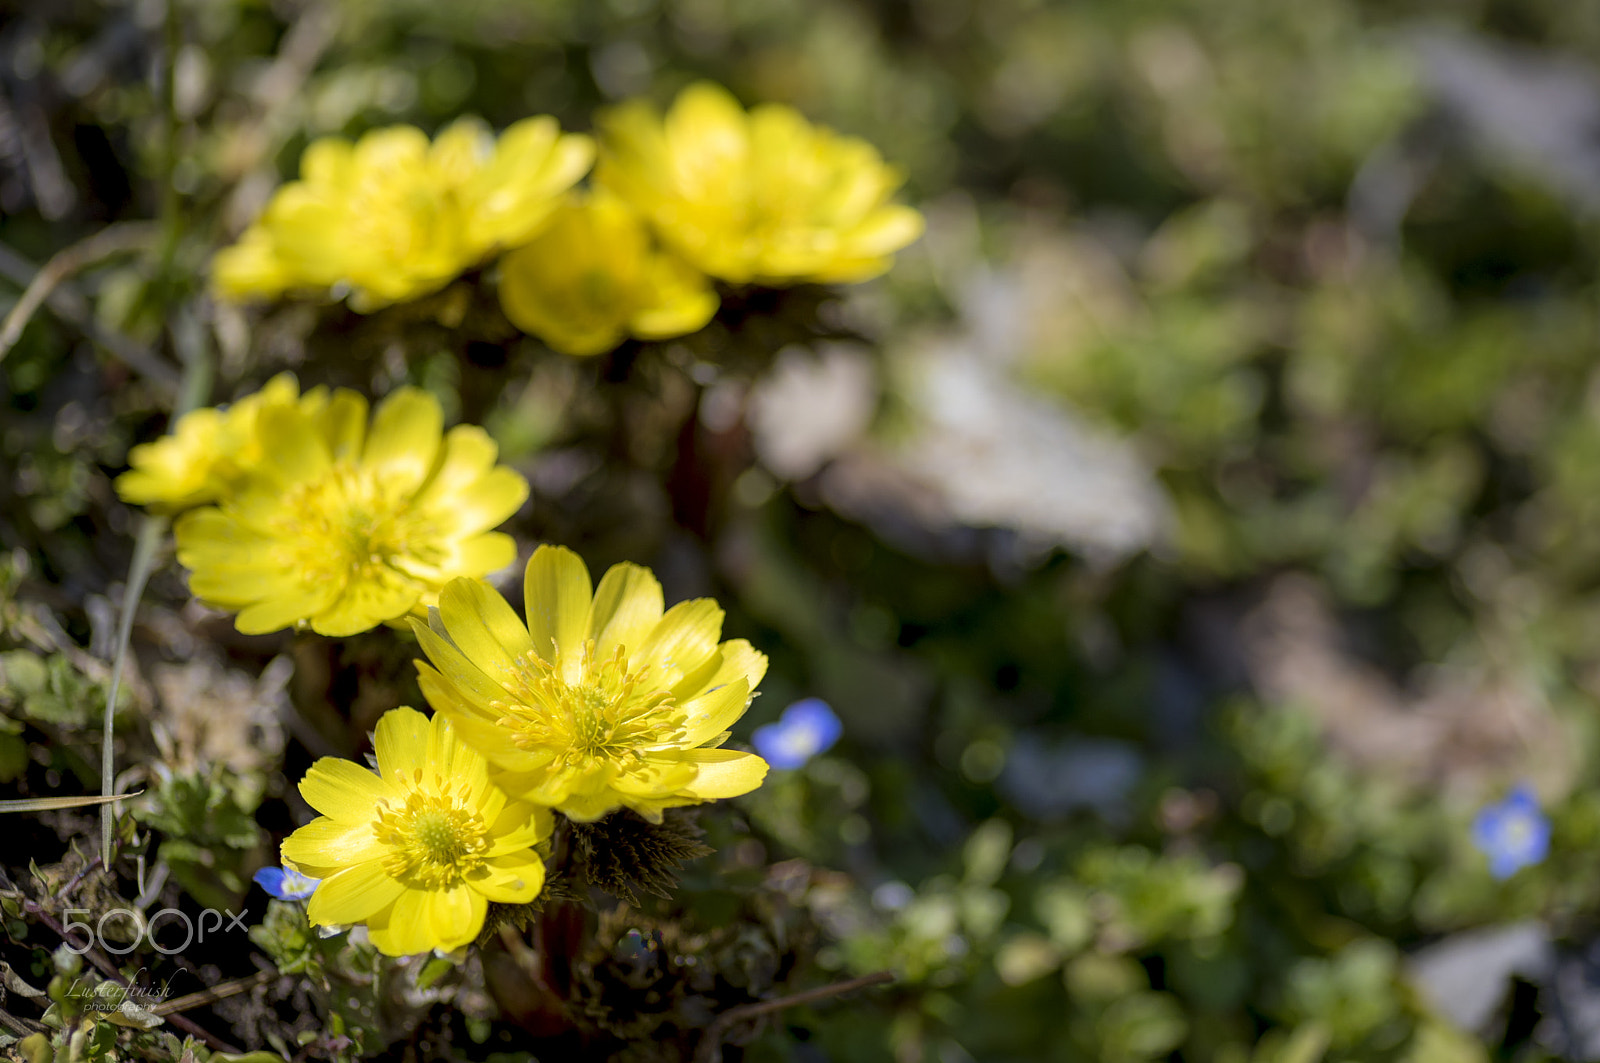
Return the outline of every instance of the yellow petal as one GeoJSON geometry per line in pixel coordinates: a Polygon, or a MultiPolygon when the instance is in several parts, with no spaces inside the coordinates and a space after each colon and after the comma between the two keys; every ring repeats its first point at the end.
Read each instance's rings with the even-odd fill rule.
{"type": "Polygon", "coordinates": [[[208,559],[198,561],[191,552],[189,564],[192,569],[189,582],[191,591],[195,596],[209,602],[239,607],[271,596],[281,588],[284,578],[282,571],[255,566],[214,562],[208,559]]]}
{"type": "Polygon", "coordinates": [[[566,812],[563,804],[574,789],[582,784],[587,776],[584,770],[570,767],[558,768],[549,763],[527,770],[504,770],[493,773],[492,777],[496,785],[520,800],[538,806],[547,806],[566,812]]]}
{"type": "MultiPolygon", "coordinates": [[[[587,637],[596,640],[597,658],[607,659],[618,645],[625,646],[631,652],[643,642],[662,617],[663,599],[660,585],[650,571],[640,566],[625,562],[613,566],[606,572],[596,590],[586,626],[587,637]]],[[[569,682],[577,678],[572,671],[577,662],[564,662],[568,670],[569,682]]]]}
{"type": "Polygon", "coordinates": [[[469,886],[489,900],[504,903],[529,903],[542,891],[545,878],[544,860],[533,850],[525,849],[520,852],[489,858],[477,873],[468,876],[469,886]]]}
{"type": "Polygon", "coordinates": [[[550,115],[538,115],[521,119],[506,128],[499,137],[496,150],[501,162],[516,163],[520,167],[537,166],[548,154],[556,142],[560,132],[558,122],[550,115]]]}
{"type": "Polygon", "coordinates": [[[426,480],[442,441],[442,411],[437,400],[430,394],[418,388],[403,387],[388,396],[378,407],[363,454],[363,464],[385,468],[402,477],[413,490],[426,480]]]}
{"type": "Polygon", "coordinates": [[[749,148],[749,137],[745,111],[725,88],[710,82],[698,82],[682,90],[666,118],[666,135],[676,149],[692,148],[701,167],[710,170],[720,168],[732,170],[742,167],[749,148]]]}
{"type": "Polygon", "coordinates": [[[852,251],[864,256],[885,255],[905,247],[920,237],[926,225],[922,213],[910,207],[891,205],[882,208],[871,216],[867,223],[853,233],[852,251]]]}
{"type": "Polygon", "coordinates": [[[333,637],[345,637],[367,631],[381,623],[404,617],[421,598],[422,588],[416,582],[391,569],[370,568],[363,571],[362,576],[347,583],[341,595],[310,617],[310,625],[317,633],[333,637]]]}
{"type": "MultiPolygon", "coordinates": [[[[568,818],[577,822],[594,822],[623,806],[635,807],[621,795],[607,788],[593,793],[570,793],[555,807],[568,818]]],[[[659,814],[653,822],[660,822],[659,814]]]]}
{"type": "Polygon", "coordinates": [[[675,688],[674,693],[680,702],[686,702],[701,693],[727,684],[741,678],[746,681],[749,690],[754,690],[764,677],[768,664],[766,655],[755,649],[746,639],[733,639],[720,644],[720,657],[717,669],[705,682],[703,687],[692,690],[675,688]]]}
{"type": "Polygon", "coordinates": [[[482,120],[474,117],[464,117],[456,120],[434,138],[429,150],[429,160],[434,176],[442,188],[458,187],[470,180],[492,154],[494,144],[493,135],[482,120]]]}
{"type": "Polygon", "coordinates": [[[488,853],[489,856],[503,856],[527,849],[549,837],[553,828],[553,817],[548,807],[518,801],[506,805],[491,823],[490,833],[494,840],[488,853]]]}
{"type": "Polygon", "coordinates": [[[528,665],[520,661],[535,649],[528,632],[504,598],[480,580],[454,579],[441,592],[439,611],[450,638],[463,654],[489,677],[507,685],[517,684],[528,665]]]}
{"type": "Polygon", "coordinates": [[[652,668],[651,682],[664,687],[674,686],[684,675],[706,667],[717,651],[724,615],[722,610],[713,599],[695,599],[675,604],[659,621],[641,645],[628,644],[634,668],[648,664],[652,668]]]}
{"type": "Polygon", "coordinates": [[[532,649],[547,661],[553,661],[553,649],[557,648],[564,659],[576,659],[581,653],[592,594],[591,581],[586,567],[578,555],[563,547],[541,546],[535,551],[526,568],[524,583],[526,614],[532,649]]]}
{"type": "Polygon", "coordinates": [[[629,320],[629,331],[643,339],[668,339],[698,331],[713,318],[720,304],[720,298],[707,281],[705,276],[674,256],[659,255],[652,264],[647,281],[648,297],[641,308],[629,320]]]}
{"type": "Polygon", "coordinates": [[[388,850],[378,842],[370,818],[359,822],[339,821],[323,816],[299,828],[283,841],[281,851],[284,857],[293,861],[313,877],[324,877],[334,871],[357,863],[381,860],[388,850]]]}
{"type": "Polygon", "coordinates": [[[427,732],[426,768],[430,777],[437,775],[448,789],[453,789],[464,783],[468,786],[467,803],[476,808],[489,787],[487,765],[482,754],[459,741],[450,721],[443,713],[434,717],[427,732]]]}
{"type": "Polygon", "coordinates": [[[214,506],[184,512],[174,523],[179,562],[187,567],[194,567],[186,557],[192,556],[194,551],[202,548],[225,552],[230,551],[236,542],[245,542],[254,545],[259,538],[214,506]]]}
{"type": "Polygon", "coordinates": [[[431,704],[449,719],[458,740],[483,755],[486,760],[498,768],[513,771],[532,771],[549,762],[552,756],[551,752],[526,750],[508,741],[507,730],[476,712],[463,711],[457,703],[450,702],[445,692],[432,687],[435,680],[426,673],[419,673],[419,684],[431,704]]]}
{"type": "Polygon", "coordinates": [[[697,766],[677,760],[661,760],[647,759],[643,764],[625,772],[620,772],[610,781],[610,789],[628,797],[664,797],[680,792],[696,778],[697,766]]]}
{"type": "Polygon", "coordinates": [[[683,706],[687,719],[683,744],[689,747],[700,746],[727,729],[744,714],[750,700],[749,686],[744,679],[740,678],[707,693],[683,706]]]}
{"type": "Polygon", "coordinates": [[[341,388],[334,393],[321,415],[322,430],[330,453],[335,460],[347,459],[354,460],[360,456],[366,431],[369,408],[366,398],[358,392],[341,388]]]}
{"type": "Polygon", "coordinates": [[[498,532],[486,532],[458,541],[455,545],[454,555],[450,560],[445,575],[446,579],[460,577],[478,578],[507,567],[517,559],[517,547],[515,541],[510,535],[498,532]]]}
{"type": "Polygon", "coordinates": [[[347,868],[323,880],[312,895],[308,907],[308,917],[314,925],[347,925],[372,920],[394,903],[406,892],[403,885],[385,872],[380,861],[368,861],[347,868]]]}
{"type": "Polygon", "coordinates": [[[288,582],[295,577],[286,575],[281,589],[273,596],[248,606],[240,611],[235,620],[236,629],[245,634],[264,634],[276,631],[310,619],[336,601],[341,588],[336,584],[325,583],[304,585],[288,582]]]}
{"type": "Polygon", "coordinates": [[[426,895],[425,910],[430,932],[434,940],[433,947],[449,951],[471,944],[482,930],[487,910],[487,898],[478,891],[464,884],[448,891],[435,891],[426,895]]]}
{"type": "Polygon", "coordinates": [[[443,446],[443,457],[425,485],[419,490],[412,504],[424,507],[435,500],[443,500],[447,506],[453,493],[467,489],[488,473],[493,466],[498,453],[497,445],[482,428],[470,425],[458,425],[445,434],[443,446]]]}
{"type": "Polygon", "coordinates": [[[488,781],[488,758],[469,744],[455,725],[455,719],[450,719],[451,726],[462,748],[468,749],[477,754],[483,767],[481,782],[476,779],[470,780],[476,790],[472,795],[471,804],[486,823],[494,824],[503,813],[508,804],[509,799],[503,790],[488,781]]]}
{"type": "Polygon", "coordinates": [[[414,126],[395,125],[374,130],[363,136],[355,146],[354,166],[362,168],[370,168],[370,172],[382,173],[386,170],[402,170],[414,168],[425,160],[430,146],[427,136],[414,126]]]}
{"type": "MultiPolygon", "coordinates": [[[[493,706],[506,698],[507,692],[445,639],[420,622],[412,620],[411,627],[432,664],[431,668],[423,661],[414,662],[425,679],[430,671],[445,684],[446,689],[459,695],[465,702],[464,706],[496,720],[504,714],[493,706]]],[[[442,708],[442,704],[430,697],[429,702],[436,709],[442,708]]]]}
{"type": "Polygon", "coordinates": [[[753,754],[721,749],[692,749],[683,751],[680,755],[685,762],[698,764],[699,772],[693,784],[683,792],[700,800],[709,800],[732,797],[753,791],[760,786],[768,770],[768,765],[763,759],[753,754]]]}
{"type": "Polygon", "coordinates": [[[550,155],[541,175],[551,195],[574,184],[586,174],[592,166],[596,155],[596,144],[592,138],[583,134],[567,134],[559,139],[550,155]]]}
{"type": "Polygon", "coordinates": [[[337,137],[322,137],[308,145],[301,157],[300,172],[303,179],[309,183],[331,186],[341,184],[349,171],[353,158],[353,145],[347,140],[337,137]]]}
{"type": "Polygon", "coordinates": [[[401,706],[385,713],[375,728],[374,744],[380,776],[409,788],[409,780],[414,769],[427,763],[430,723],[429,718],[422,713],[407,706],[401,706]]]}
{"type": "MultiPolygon", "coordinates": [[[[295,402],[300,394],[298,381],[293,372],[286,371],[275,374],[257,393],[246,398],[257,398],[263,406],[295,402]]],[[[236,407],[246,401],[241,399],[236,407]]]]}
{"type": "Polygon", "coordinates": [[[405,889],[390,908],[368,920],[369,938],[379,951],[389,956],[403,956],[426,952],[441,945],[432,931],[430,907],[431,893],[412,889],[405,889]]]}
{"type": "Polygon", "coordinates": [[[375,805],[381,801],[399,799],[400,795],[390,784],[371,772],[350,761],[332,757],[324,757],[315,762],[299,785],[301,796],[317,811],[338,821],[348,823],[370,823],[375,805]]]}
{"type": "Polygon", "coordinates": [[[491,470],[466,488],[434,501],[430,506],[431,512],[442,516],[457,533],[479,532],[498,525],[515,513],[527,499],[529,492],[528,482],[522,475],[509,467],[500,466],[491,470]]]}
{"type": "Polygon", "coordinates": [[[316,478],[327,470],[330,460],[325,438],[317,432],[301,406],[273,406],[263,407],[259,416],[257,429],[262,449],[263,473],[274,477],[285,486],[316,478]]]}

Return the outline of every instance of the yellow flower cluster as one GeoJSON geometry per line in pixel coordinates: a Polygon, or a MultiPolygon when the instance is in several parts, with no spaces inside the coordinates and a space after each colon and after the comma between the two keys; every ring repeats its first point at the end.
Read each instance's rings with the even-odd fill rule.
{"type": "MultiPolygon", "coordinates": [[[[562,547],[537,549],[524,572],[525,621],[479,577],[515,558],[511,537],[491,530],[521,506],[529,490],[521,476],[495,464],[497,449],[481,429],[463,425],[444,432],[439,403],[423,391],[402,387],[369,414],[367,400],[351,390],[316,388],[303,394],[287,373],[229,407],[196,411],[179,420],[170,436],[132,451],[133,468],[116,481],[123,497],[177,515],[177,554],[199,599],[236,612],[239,631],[256,634],[299,625],[327,635],[348,635],[407,616],[428,660],[416,662],[422,692],[436,712],[432,720],[407,707],[386,713],[375,732],[377,772],[330,757],[315,763],[299,789],[321,816],[284,841],[285,863],[320,881],[307,912],[318,926],[365,924],[376,947],[391,955],[460,948],[479,936],[490,901],[527,904],[543,889],[543,849],[557,810],[574,821],[592,821],[624,808],[658,824],[670,808],[745,794],[762,784],[768,764],[753,754],[721,748],[766,671],[767,659],[744,640],[721,640],[723,611],[707,598],[665,607],[661,585],[648,570],[628,563],[612,566],[595,586],[581,558],[562,547]]],[[[589,224],[627,226],[608,213],[615,204],[599,199],[589,224]]],[[[638,283],[674,284],[665,274],[638,283]]]]}
{"type": "Polygon", "coordinates": [[[642,102],[631,102],[599,116],[599,164],[592,193],[572,190],[592,164],[597,146],[587,136],[562,133],[548,116],[512,125],[497,141],[479,122],[458,121],[432,142],[411,126],[370,132],[355,144],[330,138],[314,143],[303,157],[301,179],[279,190],[260,219],[213,263],[213,285],[224,299],[274,297],[295,290],[350,293],[358,311],[427,294],[501,251],[499,297],[508,319],[562,353],[588,355],[609,350],[626,338],[663,339],[698,331],[719,306],[711,281],[772,286],[863,281],[887,271],[894,253],[921,235],[920,213],[891,200],[903,179],[870,144],[811,124],[792,108],[768,103],[746,112],[725,89],[704,82],[685,89],[664,117],[642,102]]]}
{"type": "Polygon", "coordinates": [[[857,282],[888,270],[894,253],[920,236],[924,222],[916,210],[889,202],[904,178],[885,163],[872,145],[811,124],[792,108],[767,103],[745,112],[724,88],[700,82],[683,91],[663,120],[644,102],[629,103],[602,117],[599,182],[636,206],[673,249],[710,276],[736,284],[757,283],[774,286],[808,282],[857,282]]]}
{"type": "Polygon", "coordinates": [[[588,822],[625,807],[656,823],[669,808],[748,793],[762,783],[768,765],[756,755],[720,748],[766,670],[766,658],[743,640],[720,641],[723,612],[709,599],[686,601],[664,611],[661,587],[648,570],[627,563],[612,567],[595,587],[583,562],[569,550],[545,546],[536,551],[525,571],[526,622],[482,580],[456,579],[446,586],[428,624],[411,622],[429,661],[417,661],[422,692],[436,711],[431,721],[407,707],[386,714],[375,732],[377,774],[348,761],[319,759],[299,787],[321,816],[286,839],[282,856],[304,873],[324,880],[312,896],[307,915],[318,926],[366,923],[374,945],[389,955],[460,948],[481,933],[488,901],[523,904],[537,896],[545,876],[538,849],[552,829],[552,810],[588,822]]]}
{"type": "Polygon", "coordinates": [[[595,146],[587,136],[562,133],[554,118],[540,116],[515,123],[497,139],[480,121],[459,120],[431,142],[415,127],[395,126],[370,132],[354,144],[336,137],[314,141],[301,160],[301,178],[277,191],[264,213],[233,246],[219,253],[213,265],[213,283],[219,295],[230,300],[277,296],[291,290],[350,290],[354,307],[363,311],[430,293],[503,248],[525,243],[547,220],[564,195],[591,167],[595,146]]]}
{"type": "Polygon", "coordinates": [[[292,377],[282,376],[227,409],[203,409],[184,416],[167,438],[133,449],[131,470],[116,481],[123,499],[180,514],[175,523],[178,560],[191,570],[191,589],[203,602],[238,613],[236,627],[247,634],[305,625],[325,635],[351,635],[426,609],[451,579],[484,575],[512,563],[517,553],[511,537],[493,530],[521,506],[529,491],[523,476],[496,464],[497,447],[481,428],[462,425],[445,432],[438,400],[415,388],[401,388],[380,404],[369,425],[367,400],[353,390],[316,388],[301,396],[292,377]]]}

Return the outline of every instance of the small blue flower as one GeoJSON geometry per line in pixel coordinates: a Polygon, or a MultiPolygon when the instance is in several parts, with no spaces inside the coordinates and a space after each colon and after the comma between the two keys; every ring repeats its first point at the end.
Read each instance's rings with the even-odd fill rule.
{"type": "Polygon", "coordinates": [[[257,871],[252,879],[272,896],[285,900],[303,900],[310,897],[321,880],[308,877],[295,870],[276,867],[264,867],[257,871]]]}
{"type": "Polygon", "coordinates": [[[1482,809],[1473,822],[1472,835],[1475,846],[1488,856],[1491,874],[1498,879],[1507,878],[1523,867],[1541,863],[1548,853],[1551,829],[1549,820],[1542,814],[1537,796],[1526,784],[1516,787],[1502,802],[1482,809]]]}
{"type": "Polygon", "coordinates": [[[797,769],[814,756],[831,748],[841,735],[843,725],[827,703],[818,698],[808,698],[793,703],[784,710],[779,721],[759,727],[753,732],[752,740],[760,756],[776,769],[797,769]]]}

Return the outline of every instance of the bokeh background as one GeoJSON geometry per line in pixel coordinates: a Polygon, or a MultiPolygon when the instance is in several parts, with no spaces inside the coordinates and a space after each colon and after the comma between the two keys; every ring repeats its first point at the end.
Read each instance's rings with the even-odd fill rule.
{"type": "MultiPolygon", "coordinates": [[[[29,324],[0,366],[0,774],[16,796],[99,791],[98,740],[117,607],[139,519],[110,489],[130,447],[165,430],[180,362],[210,359],[209,402],[235,398],[280,371],[377,394],[413,382],[492,434],[535,491],[513,528],[522,543],[564,542],[598,568],[626,558],[655,568],[671,600],[711,593],[774,665],[735,741],[803,697],[821,697],[843,722],[837,745],[700,820],[716,853],[691,864],[674,899],[586,917],[571,945],[566,1028],[521,995],[514,955],[489,952],[445,984],[386,1003],[288,975],[191,1014],[229,1042],[316,1058],[564,1059],[684,1059],[716,1008],[891,969],[896,984],[745,1025],[725,1060],[1409,1062],[1600,1059],[1600,595],[1600,239],[1600,5],[1544,0],[1361,3],[1354,0],[482,0],[456,1],[62,0],[0,5],[0,306],[11,303],[44,261],[106,227],[150,220],[148,238],[79,272],[29,324]],[[662,104],[701,77],[869,140],[904,171],[927,234],[872,284],[731,295],[707,331],[584,361],[557,355],[442,296],[364,317],[332,303],[230,309],[206,298],[206,262],[252,219],[313,137],[478,114],[497,128],[538,112],[587,131],[597,108],[640,95],[662,104]],[[1509,857],[1489,826],[1518,786],[1535,799],[1517,838],[1550,838],[1509,857]],[[715,972],[712,987],[678,977],[686,956],[715,972]]],[[[316,755],[357,755],[382,710],[419,700],[398,638],[245,637],[191,601],[169,551],[142,604],[117,734],[134,820],[169,904],[266,907],[248,879],[307,812],[291,786],[316,755]]],[[[1,862],[11,881],[69,872],[95,817],[70,811],[11,817],[1,862]]],[[[202,978],[231,979],[318,949],[285,916],[242,949],[199,956],[202,978]]],[[[10,911],[6,957],[24,979],[49,980],[51,934],[10,911]]]]}

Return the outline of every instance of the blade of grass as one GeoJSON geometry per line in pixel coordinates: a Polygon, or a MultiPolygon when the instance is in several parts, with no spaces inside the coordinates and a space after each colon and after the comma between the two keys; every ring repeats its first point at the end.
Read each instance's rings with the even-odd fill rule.
{"type": "MultiPolygon", "coordinates": [[[[124,591],[104,720],[102,754],[102,795],[111,797],[114,784],[114,708],[129,647],[136,610],[169,522],[163,516],[147,515],[141,523],[124,591]]],[[[172,329],[174,344],[184,365],[183,379],[177,403],[172,416],[173,423],[197,406],[210,389],[211,372],[203,325],[190,307],[181,307],[175,314],[172,329]]],[[[108,802],[102,809],[102,862],[107,869],[112,867],[112,846],[116,809],[108,802]]]]}
{"type": "MultiPolygon", "coordinates": [[[[136,609],[169,523],[165,516],[147,515],[141,522],[124,591],[111,677],[104,713],[102,755],[102,796],[110,801],[114,786],[114,718],[116,701],[127,656],[136,609]]],[[[112,839],[116,810],[107,802],[102,812],[102,863],[109,869],[112,865],[112,839]]]]}
{"type": "Polygon", "coordinates": [[[144,790],[138,790],[130,793],[107,795],[83,795],[4,800],[0,800],[0,813],[47,811],[106,804],[110,802],[139,796],[144,790]]]}

